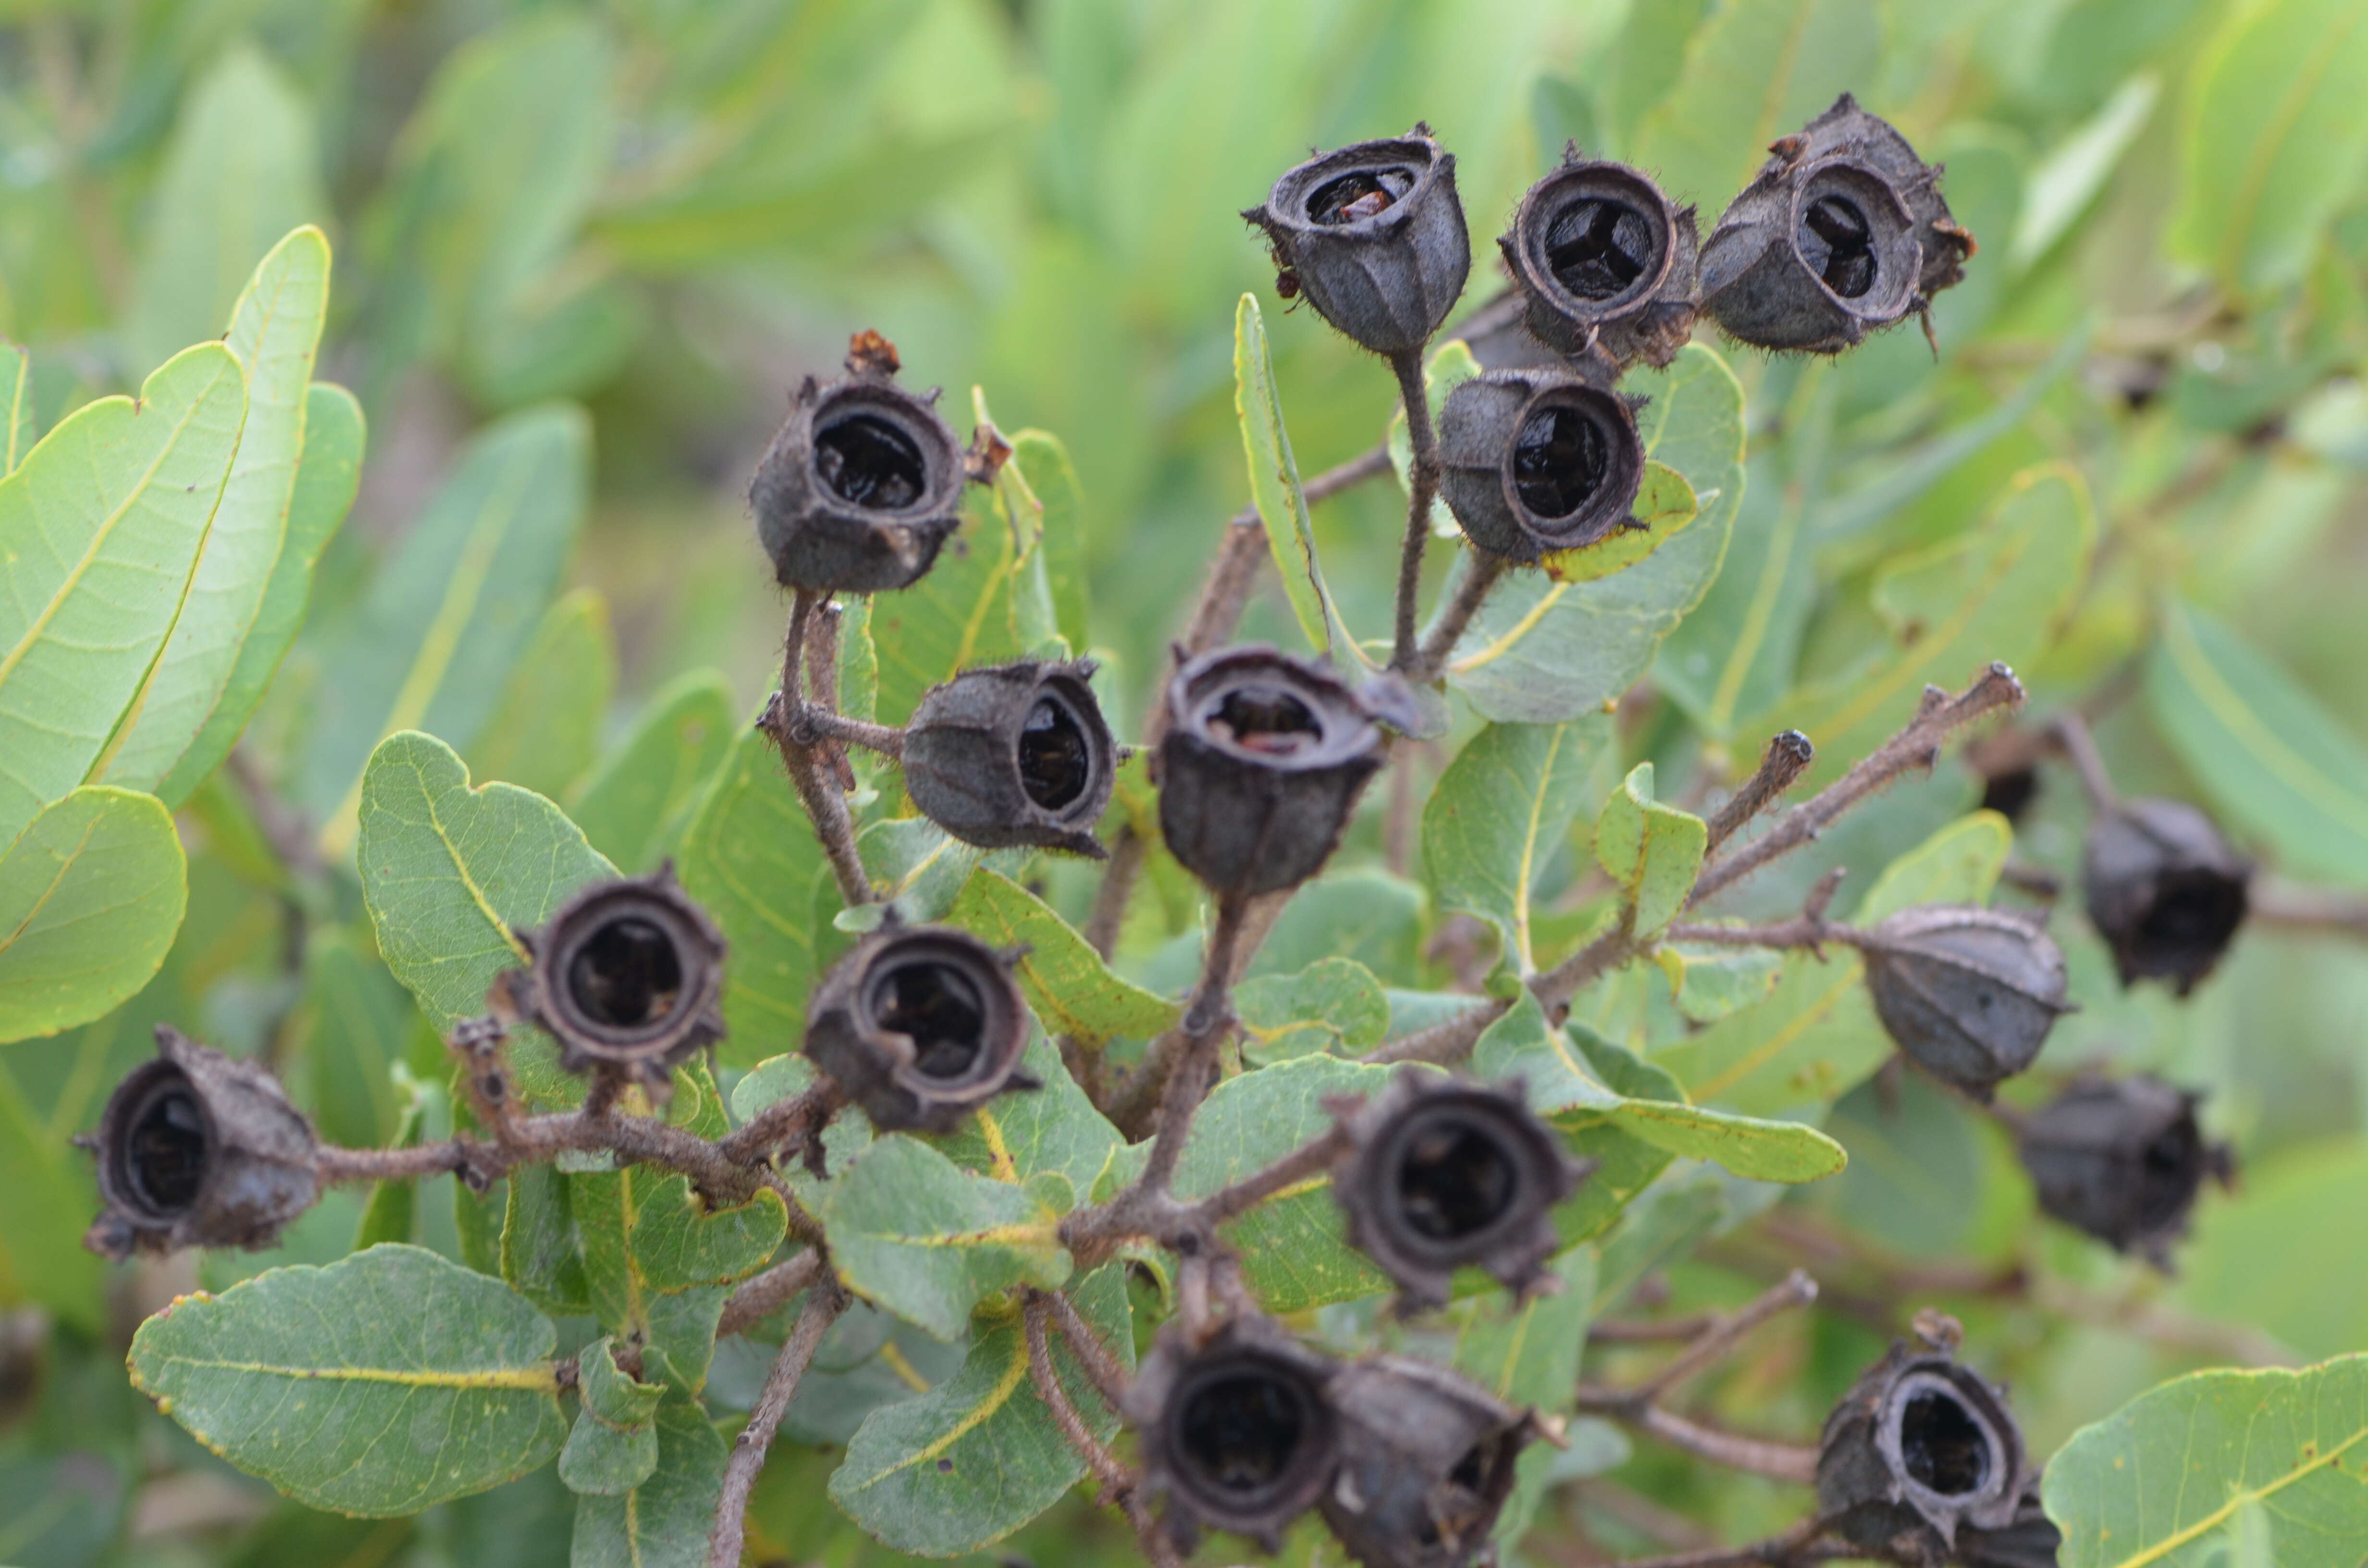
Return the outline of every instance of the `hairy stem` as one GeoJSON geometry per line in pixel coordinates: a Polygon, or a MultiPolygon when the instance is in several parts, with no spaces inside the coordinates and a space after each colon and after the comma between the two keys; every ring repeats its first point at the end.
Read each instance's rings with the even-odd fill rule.
{"type": "Polygon", "coordinates": [[[1440,478],[1436,433],[1430,415],[1422,350],[1416,347],[1389,355],[1408,426],[1411,451],[1408,511],[1396,590],[1394,649],[1390,668],[1403,672],[1413,670],[1418,658],[1417,615],[1424,555],[1429,532],[1429,518],[1440,478]]]}
{"type": "Polygon", "coordinates": [[[709,1568],[737,1568],[742,1558],[747,1503],[777,1429],[827,1329],[849,1302],[834,1280],[818,1284],[775,1361],[748,1421],[736,1438],[725,1468],[709,1548],[709,1568]]]}
{"type": "Polygon", "coordinates": [[[2121,800],[2085,720],[2076,711],[2067,711],[2057,716],[2049,726],[2049,735],[2071,763],[2095,812],[2104,813],[2117,810],[2121,800]]]}
{"type": "Polygon", "coordinates": [[[824,1255],[818,1248],[810,1247],[791,1257],[774,1265],[739,1283],[724,1304],[716,1332],[719,1338],[744,1332],[813,1284],[823,1271],[824,1255]]]}
{"type": "Polygon", "coordinates": [[[1813,762],[1816,750],[1805,735],[1797,731],[1785,731],[1770,740],[1755,772],[1741,784],[1725,804],[1708,819],[1704,858],[1714,853],[1733,834],[1774,803],[1813,762]]]}
{"type": "Polygon", "coordinates": [[[1510,567],[1504,559],[1470,549],[1463,572],[1455,591],[1432,623],[1412,669],[1416,678],[1427,681],[1441,676],[1453,652],[1487,597],[1510,567]]]}
{"type": "Polygon", "coordinates": [[[853,825],[837,778],[829,770],[820,744],[803,744],[794,736],[797,718],[803,707],[801,676],[807,630],[818,599],[810,590],[796,589],[785,640],[780,688],[758,723],[775,743],[790,778],[828,858],[843,900],[850,906],[872,901],[875,895],[856,847],[853,825]]]}

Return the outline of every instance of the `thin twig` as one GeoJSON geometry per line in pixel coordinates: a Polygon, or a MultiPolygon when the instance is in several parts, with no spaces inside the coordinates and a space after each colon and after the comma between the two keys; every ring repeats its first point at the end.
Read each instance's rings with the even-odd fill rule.
{"type": "Polygon", "coordinates": [[[709,1568],[739,1568],[745,1537],[746,1513],[750,1495],[778,1427],[826,1331],[849,1302],[834,1281],[824,1281],[813,1291],[794,1328],[780,1351],[748,1421],[736,1438],[725,1468],[709,1545],[709,1568]]]}
{"type": "Polygon", "coordinates": [[[1101,1399],[1114,1413],[1120,1410],[1130,1380],[1124,1366],[1085,1321],[1064,1292],[1053,1291],[1044,1298],[1055,1325],[1069,1342],[1101,1399]]]}
{"type": "Polygon", "coordinates": [[[1412,670],[1418,657],[1417,615],[1423,562],[1440,476],[1437,439],[1429,411],[1422,348],[1418,347],[1393,353],[1388,357],[1398,383],[1410,438],[1409,502],[1395,599],[1395,636],[1390,668],[1403,672],[1412,670]]]}
{"type": "Polygon", "coordinates": [[[829,861],[843,900],[851,906],[873,901],[875,894],[856,846],[852,820],[834,771],[827,769],[820,746],[801,744],[792,733],[795,719],[804,705],[801,694],[804,641],[818,597],[809,590],[796,589],[785,640],[780,688],[757,723],[774,741],[788,774],[829,861]]]}
{"type": "Polygon", "coordinates": [[[2289,930],[2345,935],[2368,941],[2368,900],[2356,895],[2305,887],[2264,878],[2254,882],[2248,892],[2248,915],[2259,924],[2289,930]]]}
{"type": "Polygon", "coordinates": [[[1148,841],[1129,823],[1119,829],[1111,845],[1109,865],[1081,934],[1105,962],[1112,958],[1123,928],[1126,898],[1148,852],[1148,841]]]}
{"type": "Polygon", "coordinates": [[[1230,1000],[1235,953],[1242,936],[1246,900],[1228,895],[1220,899],[1201,979],[1179,1023],[1186,1047],[1163,1092],[1152,1150],[1138,1184],[1146,1191],[1165,1193],[1167,1189],[1199,1105],[1207,1093],[1219,1045],[1232,1024],[1230,1000]]]}
{"type": "Polygon", "coordinates": [[[1616,1406],[1589,1404],[1589,1399],[1601,1392],[1581,1385],[1579,1409],[1602,1412],[1675,1448],[1726,1467],[1802,1485],[1815,1484],[1817,1450],[1812,1447],[1750,1437],[1696,1422],[1653,1404],[1633,1412],[1616,1406]]]}
{"type": "Polygon", "coordinates": [[[2073,767],[2094,811],[2102,814],[2118,809],[2121,801],[2085,720],[2074,710],[2060,714],[2048,725],[2048,734],[2073,767]]]}
{"type": "Polygon", "coordinates": [[[1337,1123],[1313,1140],[1280,1157],[1260,1170],[1196,1201],[1190,1207],[1192,1220],[1212,1227],[1235,1217],[1294,1186],[1314,1178],[1327,1170],[1350,1141],[1348,1133],[1337,1123]]]}
{"type": "Polygon", "coordinates": [[[741,1282],[725,1301],[716,1332],[718,1338],[744,1332],[809,1287],[821,1272],[825,1256],[819,1249],[810,1247],[790,1258],[767,1268],[741,1282]]]}
{"type": "Polygon", "coordinates": [[[719,1142],[717,1147],[728,1159],[743,1163],[777,1161],[788,1153],[803,1153],[814,1147],[828,1121],[848,1101],[837,1084],[828,1078],[819,1078],[803,1091],[759,1110],[749,1121],[719,1142]]]}
{"type": "Polygon", "coordinates": [[[1797,730],[1787,730],[1770,739],[1757,769],[1708,820],[1704,858],[1713,854],[1738,829],[1775,802],[1814,761],[1815,748],[1806,736],[1797,730]]]}
{"type": "Polygon", "coordinates": [[[803,746],[823,750],[833,741],[856,744],[894,760],[902,761],[904,732],[892,727],[851,719],[812,704],[802,705],[789,721],[790,734],[803,746]]]}
{"type": "Polygon", "coordinates": [[[1816,1282],[1804,1270],[1794,1269],[1787,1278],[1733,1312],[1714,1316],[1691,1343],[1644,1381],[1624,1392],[1637,1407],[1656,1403],[1672,1388],[1731,1352],[1737,1342],[1759,1324],[1782,1312],[1815,1302],[1817,1293],[1816,1282]]]}
{"type": "MultiPolygon", "coordinates": [[[[836,716],[839,700],[839,665],[842,609],[833,602],[819,603],[808,627],[805,649],[806,672],[814,692],[813,703],[801,705],[803,711],[817,710],[836,716]]],[[[826,744],[820,748],[823,758],[843,792],[853,792],[858,783],[843,744],[826,744]]]]}
{"type": "Polygon", "coordinates": [[[1503,558],[1468,549],[1463,572],[1452,597],[1438,614],[1425,638],[1412,672],[1418,680],[1431,680],[1442,674],[1456,647],[1494,587],[1510,568],[1503,558]]]}
{"type": "Polygon", "coordinates": [[[1093,1434],[1060,1383],[1048,1340],[1047,1328],[1048,1309],[1042,1293],[1030,1291],[1022,1307],[1030,1377],[1037,1392],[1052,1415],[1055,1426],[1101,1484],[1109,1500],[1123,1507],[1128,1497],[1136,1490],[1137,1480],[1093,1434]]]}
{"type": "Polygon", "coordinates": [[[1823,1540],[1828,1527],[1823,1519],[1811,1517],[1779,1535],[1742,1546],[1710,1548],[1622,1562],[1616,1568],[1793,1568],[1796,1564],[1883,1556],[1846,1543],[1823,1540]]]}

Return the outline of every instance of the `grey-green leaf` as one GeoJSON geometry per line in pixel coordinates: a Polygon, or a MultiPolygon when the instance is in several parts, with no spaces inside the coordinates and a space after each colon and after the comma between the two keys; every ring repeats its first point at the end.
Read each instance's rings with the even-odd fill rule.
{"type": "Polygon", "coordinates": [[[1474,735],[1438,780],[1423,810],[1421,836],[1426,878],[1439,908],[1477,915],[1497,927],[1506,960],[1525,974],[1534,967],[1531,947],[1531,891],[1553,863],[1584,801],[1600,783],[1592,777],[1611,754],[1611,719],[1600,713],[1572,722],[1554,724],[1493,723],[1474,735]]]}
{"type": "Polygon", "coordinates": [[[581,1407],[558,1460],[559,1476],[573,1492],[610,1495],[631,1492],[653,1476],[659,1460],[655,1420],[666,1385],[641,1381],[615,1365],[613,1338],[605,1336],[583,1347],[576,1358],[581,1407]]]}
{"type": "Polygon", "coordinates": [[[590,843],[619,868],[632,873],[646,871],[674,851],[704,790],[722,765],[733,744],[734,709],[728,684],[717,671],[698,671],[677,678],[651,698],[633,731],[583,784],[571,800],[570,812],[590,843]]]}
{"type": "Polygon", "coordinates": [[[500,702],[466,755],[472,778],[506,780],[557,801],[590,769],[617,678],[618,660],[606,602],[596,591],[581,588],[561,598],[547,610],[532,639],[503,685],[500,702]]]}
{"type": "Polygon", "coordinates": [[[1295,973],[1258,977],[1236,985],[1232,998],[1245,1035],[1243,1051],[1261,1064],[1315,1052],[1353,1057],[1382,1043],[1390,1024],[1389,1000],[1378,978],[1365,966],[1349,958],[1326,958],[1295,973]]]}
{"type": "Polygon", "coordinates": [[[0,856],[0,1042],[49,1034],[96,1019],[141,989],[162,965],[182,921],[187,901],[186,861],[171,816],[154,797],[111,787],[83,787],[45,808],[0,856]]]}
{"type": "Polygon", "coordinates": [[[621,1495],[578,1494],[570,1568],[703,1568],[729,1449],[698,1402],[674,1392],[657,1408],[654,1470],[644,1480],[621,1495]]]}
{"type": "Polygon", "coordinates": [[[843,1283],[856,1294],[944,1340],[962,1332],[973,1307],[989,1295],[1019,1282],[1056,1289],[1068,1278],[1072,1262],[1055,1235],[1056,1217],[1024,1188],[968,1173],[925,1142],[894,1134],[877,1140],[824,1189],[819,1216],[831,1238],[834,1265],[843,1283]]]}

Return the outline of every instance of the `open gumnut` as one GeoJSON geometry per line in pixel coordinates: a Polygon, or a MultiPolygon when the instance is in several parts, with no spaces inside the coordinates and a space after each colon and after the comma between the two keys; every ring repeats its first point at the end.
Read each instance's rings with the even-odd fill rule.
{"type": "Polygon", "coordinates": [[[1382,734],[1359,698],[1324,669],[1262,646],[1242,646],[1205,654],[1180,666],[1169,687],[1172,722],[1159,750],[1160,817],[1165,842],[1178,860],[1220,896],[1252,896],[1295,886],[1319,869],[1338,842],[1360,790],[1384,760],[1382,734]]]}
{"type": "Polygon", "coordinates": [[[1147,1488],[1167,1497],[1164,1524],[1182,1551],[1190,1552],[1203,1528],[1236,1532],[1278,1551],[1283,1529],[1328,1489],[1339,1461],[1338,1422],[1327,1393],[1337,1365],[1261,1317],[1235,1317],[1196,1347],[1179,1320],[1166,1324],[1125,1395],[1123,1415],[1138,1432],[1147,1488]]]}
{"type": "Polygon", "coordinates": [[[2169,800],[2142,799],[2124,802],[2097,817],[2088,835],[2084,860],[2084,892],[2089,919],[2109,946],[2124,987],[2142,978],[2163,978],[2183,997],[2216,966],[2246,917],[2252,866],[2229,846],[2207,815],[2189,804],[2169,800]]]}
{"type": "Polygon", "coordinates": [[[1418,349],[1430,338],[1462,293],[1470,268],[1469,239],[1453,179],[1453,160],[1419,123],[1406,137],[1362,142],[1315,156],[1283,174],[1265,204],[1242,215],[1264,230],[1280,272],[1291,278],[1328,323],[1364,347],[1384,355],[1418,349]]]}
{"type": "Polygon", "coordinates": [[[2037,1056],[2056,1017],[2068,1010],[2065,960],[2054,941],[2029,916],[1975,906],[1937,905],[1907,909],[1881,922],[1860,938],[1870,994],[1884,1027],[1902,1051],[1941,1081],[1986,1100],[1997,1083],[2026,1069],[2037,1056]]]}
{"type": "Polygon", "coordinates": [[[1094,666],[1088,660],[1073,663],[1028,662],[963,672],[924,695],[905,730],[901,755],[906,789],[922,813],[964,843],[989,848],[1035,846],[1101,858],[1105,853],[1093,833],[1112,792],[1117,749],[1087,681],[1094,666]]]}
{"type": "Polygon", "coordinates": [[[808,377],[792,395],[790,413],[760,463],[749,493],[760,536],[781,584],[815,592],[882,592],[903,588],[924,575],[960,521],[958,504],[964,475],[961,447],[933,406],[935,395],[916,396],[895,384],[894,351],[874,335],[859,335],[846,377],[824,385],[808,377]]]}
{"type": "Polygon", "coordinates": [[[1349,1553],[1370,1568],[1459,1568],[1484,1547],[1515,1479],[1515,1460],[1537,1430],[1530,1413],[1508,1408],[1472,1381],[1434,1363],[1404,1357],[1380,1356],[1346,1366],[1333,1380],[1329,1393],[1339,1425],[1339,1470],[1320,1505],[1324,1517],[1349,1553]]]}
{"type": "Polygon", "coordinates": [[[947,1131],[970,1111],[1006,1089],[1036,1088],[1036,1081],[1017,1070],[1027,1039],[1027,1014],[1005,958],[970,934],[949,926],[882,928],[863,939],[834,968],[810,999],[803,1051],[882,1130],[947,1131]]]}
{"type": "Polygon", "coordinates": [[[2063,1535],[2046,1515],[2041,1499],[2041,1472],[2034,1469],[2025,1479],[2010,1522],[1993,1529],[1967,1524],[1959,1530],[1952,1561],[1963,1568],[2057,1568],[2063,1535]]]}
{"type": "Polygon", "coordinates": [[[2234,1177],[2233,1155],[2226,1146],[2206,1143],[2194,1115],[2199,1097],[2144,1075],[2112,1081],[2089,1079],[2076,1084],[2025,1120],[2019,1133],[2021,1158],[2036,1187],[2040,1206],[2046,1213],[2124,1252],[2137,1252],[2168,1271],[2169,1245],[2185,1233],[2196,1198],[2207,1176],[2226,1183],[2234,1177]]]}
{"type": "Polygon", "coordinates": [[[1518,1087],[1480,1085],[1411,1067],[1399,1072],[1388,1089],[1343,1117],[1351,1144],[1333,1171],[1333,1193],[1344,1210],[1347,1236],[1399,1285],[1401,1310],[1445,1303],[1457,1268],[1478,1266],[1517,1290],[1539,1284],[1545,1261],[1559,1246],[1551,1212],[1593,1167],[1568,1156],[1555,1134],[1530,1110],[1518,1087]]]}
{"type": "Polygon", "coordinates": [[[592,884],[574,895],[539,929],[517,933],[529,954],[529,965],[497,976],[491,1002],[497,1014],[535,1024],[554,1037],[565,1070],[613,1072],[663,1095],[672,1067],[724,1035],[721,1004],[725,943],[704,912],[681,891],[669,864],[647,876],[592,884]]]}
{"type": "Polygon", "coordinates": [[[1847,1542],[1898,1562],[1938,1562],[1946,1559],[1962,1528],[2001,1529],[2013,1524],[2026,1482],[2023,1441],[2001,1392],[1945,1354],[1917,1351],[1898,1342],[1858,1381],[1828,1416],[1822,1432],[1816,1476],[1820,1514],[1847,1542]]]}
{"type": "Polygon", "coordinates": [[[1929,304],[1930,294],[1957,281],[1973,238],[1952,221],[1937,187],[1939,169],[1925,165],[1897,131],[1844,95],[1827,113],[1770,148],[1773,155],[1721,217],[1702,251],[1701,305],[1730,335],[1771,349],[1837,353],[1929,304]]]}
{"type": "Polygon", "coordinates": [[[1653,180],[1622,164],[1580,160],[1573,148],[1563,165],[1530,188],[1499,245],[1527,302],[1526,323],[1534,336],[1565,355],[1578,355],[1597,347],[1621,366],[1641,359],[1665,367],[1689,339],[1694,313],[1691,299],[1699,270],[1699,243],[1692,208],[1675,209],[1653,180]]]}
{"type": "Polygon", "coordinates": [[[1545,554],[1588,546],[1629,524],[1645,460],[1632,406],[1624,398],[1561,370],[1534,368],[1491,371],[1459,384],[1445,400],[1440,415],[1441,492],[1463,531],[1476,548],[1517,563],[1534,562],[1545,554]]]}
{"type": "Polygon", "coordinates": [[[76,1140],[97,1154],[98,1184],[105,1208],[86,1232],[85,1245],[119,1262],[136,1250],[160,1254],[195,1245],[259,1249],[277,1244],[281,1229],[311,1207],[319,1195],[314,1131],[266,1071],[190,1040],[166,1025],[155,1028],[159,1055],[127,1075],[109,1098],[96,1134],[76,1140]]]}

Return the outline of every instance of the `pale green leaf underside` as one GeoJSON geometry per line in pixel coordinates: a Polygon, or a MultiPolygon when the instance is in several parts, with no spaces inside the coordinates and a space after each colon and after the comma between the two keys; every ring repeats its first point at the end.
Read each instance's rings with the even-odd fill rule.
{"type": "Polygon", "coordinates": [[[109,787],[83,787],[47,807],[0,858],[0,1042],[55,1032],[97,1018],[142,988],[161,966],[180,926],[188,894],[184,853],[171,817],[154,797],[109,787]]]}

